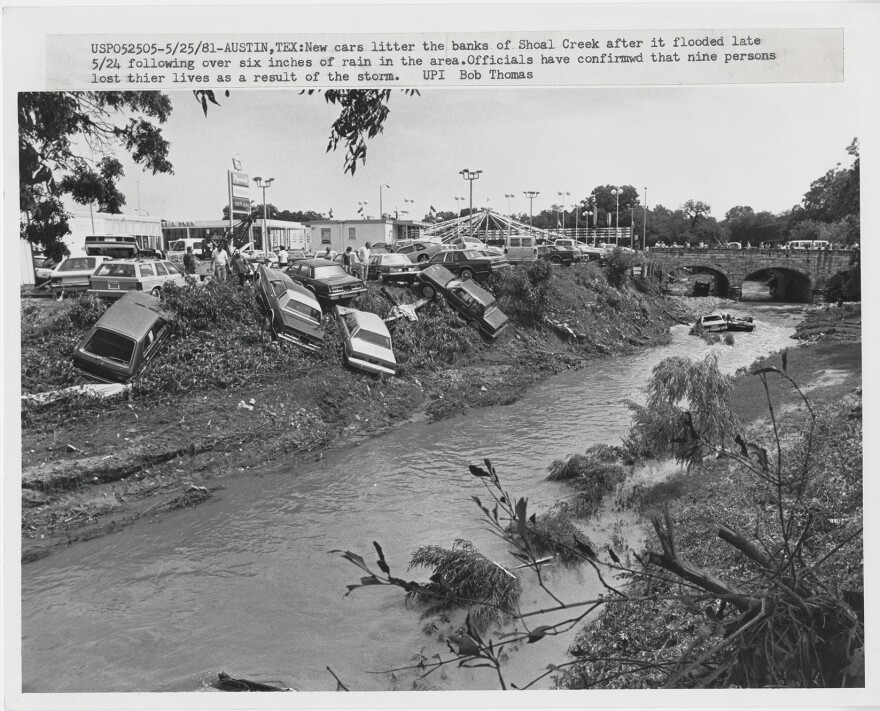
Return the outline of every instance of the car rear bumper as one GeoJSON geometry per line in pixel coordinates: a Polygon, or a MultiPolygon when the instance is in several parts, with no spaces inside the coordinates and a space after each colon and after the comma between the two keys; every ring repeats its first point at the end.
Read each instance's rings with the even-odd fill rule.
{"type": "Polygon", "coordinates": [[[278,332],[277,336],[279,339],[296,345],[311,351],[315,352],[320,349],[320,343],[313,343],[295,334],[283,332],[278,332]]]}
{"type": "Polygon", "coordinates": [[[90,289],[86,292],[103,298],[112,299],[120,298],[125,295],[128,291],[135,290],[132,288],[108,289],[90,289]]]}
{"type": "Polygon", "coordinates": [[[376,364],[353,356],[347,356],[347,360],[350,366],[378,375],[387,375],[392,376],[396,374],[396,369],[376,364]]]}

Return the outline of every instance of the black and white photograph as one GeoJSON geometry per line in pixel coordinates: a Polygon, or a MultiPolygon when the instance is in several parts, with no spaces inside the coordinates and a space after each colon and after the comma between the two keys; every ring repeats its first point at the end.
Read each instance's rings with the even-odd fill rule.
{"type": "MultiPolygon", "coordinates": [[[[682,707],[720,705],[866,706],[876,702],[876,639],[869,635],[872,522],[866,532],[863,438],[863,402],[877,393],[863,378],[862,301],[877,298],[861,256],[875,254],[876,217],[862,215],[861,152],[877,189],[877,57],[864,48],[880,28],[877,5],[818,3],[814,12],[796,4],[790,20],[723,12],[715,30],[678,10],[659,40],[604,39],[614,27],[651,29],[622,12],[603,17],[601,48],[583,41],[589,6],[559,8],[574,39],[545,41],[602,63],[719,61],[770,67],[779,60],[770,27],[839,30],[841,46],[816,51],[840,79],[563,86],[529,85],[532,45],[499,56],[474,46],[408,45],[368,24],[349,36],[406,65],[422,47],[444,57],[419,68],[422,84],[391,86],[384,67],[331,42],[350,83],[299,86],[312,44],[258,42],[261,33],[297,34],[283,23],[212,42],[213,53],[114,54],[111,33],[133,35],[131,27],[91,30],[90,86],[4,87],[5,226],[17,211],[19,237],[7,262],[6,333],[18,334],[4,361],[7,413],[4,484],[6,701],[10,708],[117,708],[129,702],[186,708],[538,705],[652,705],[671,689],[682,707]],[[481,83],[444,87],[428,82],[437,70],[481,83]]],[[[452,12],[460,34],[497,28],[467,26],[461,6],[452,12]]],[[[405,31],[443,35],[410,19],[405,31]]],[[[515,26],[540,44],[540,27],[515,26]]]]}

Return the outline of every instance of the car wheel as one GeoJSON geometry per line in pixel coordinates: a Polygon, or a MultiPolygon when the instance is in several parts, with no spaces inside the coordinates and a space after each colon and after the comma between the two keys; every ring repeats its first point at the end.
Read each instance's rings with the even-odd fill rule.
{"type": "Polygon", "coordinates": [[[468,280],[473,278],[474,274],[472,270],[467,268],[461,269],[460,275],[463,280],[468,280]]]}
{"type": "Polygon", "coordinates": [[[552,263],[550,264],[555,264],[557,265],[562,264],[562,259],[557,256],[553,256],[555,257],[551,257],[549,261],[552,263]]]}
{"type": "Polygon", "coordinates": [[[155,297],[159,297],[161,293],[161,291],[160,287],[155,287],[151,290],[150,294],[155,297]]]}
{"type": "Polygon", "coordinates": [[[378,279],[379,283],[383,283],[385,282],[385,278],[384,274],[380,273],[378,276],[378,279]]]}
{"type": "Polygon", "coordinates": [[[466,323],[470,329],[476,333],[480,333],[481,329],[479,322],[475,320],[470,320],[466,323]]]}
{"type": "Polygon", "coordinates": [[[421,292],[423,296],[429,299],[433,299],[436,295],[436,290],[432,285],[424,284],[421,289],[421,292]]]}
{"type": "Polygon", "coordinates": [[[430,258],[427,254],[422,254],[417,257],[417,262],[422,263],[428,262],[430,258]]]}

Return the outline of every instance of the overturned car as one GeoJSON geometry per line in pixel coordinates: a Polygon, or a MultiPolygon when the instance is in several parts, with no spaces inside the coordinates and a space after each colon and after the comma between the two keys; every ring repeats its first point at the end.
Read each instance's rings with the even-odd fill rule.
{"type": "Polygon", "coordinates": [[[156,356],[170,335],[175,315],[162,306],[159,299],[140,291],[128,291],[108,309],[82,339],[73,353],[74,366],[88,377],[106,383],[116,382],[125,383],[140,373],[156,356]]]}
{"type": "Polygon", "coordinates": [[[324,332],[320,305],[312,292],[294,281],[282,271],[261,265],[257,269],[257,291],[258,299],[268,314],[272,333],[278,339],[296,344],[309,350],[317,351],[324,338],[324,332]]]}

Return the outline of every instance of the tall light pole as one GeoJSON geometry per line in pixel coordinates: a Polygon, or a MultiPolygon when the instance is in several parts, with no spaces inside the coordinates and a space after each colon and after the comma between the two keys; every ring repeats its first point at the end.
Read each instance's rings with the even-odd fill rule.
{"type": "Polygon", "coordinates": [[[471,171],[466,168],[460,171],[460,173],[464,179],[469,181],[470,188],[469,215],[470,237],[474,236],[473,228],[474,228],[472,215],[473,211],[473,181],[480,178],[481,170],[471,171]]]}
{"type": "Polygon", "coordinates": [[[263,215],[263,243],[264,253],[268,256],[270,249],[268,234],[267,219],[266,189],[271,186],[271,185],[275,178],[268,178],[264,179],[260,177],[255,177],[254,180],[257,184],[258,187],[262,189],[263,215]]]}
{"type": "Polygon", "coordinates": [[[616,206],[615,229],[615,245],[619,247],[619,197],[622,192],[622,190],[616,188],[611,190],[611,194],[615,196],[616,200],[616,206]]]}
{"type": "Polygon", "coordinates": [[[380,184],[379,189],[379,197],[380,215],[380,219],[384,220],[383,203],[383,187],[390,189],[390,185],[384,184],[380,184]]]}
{"type": "Polygon", "coordinates": [[[508,202],[508,216],[512,218],[512,215],[510,201],[516,195],[512,194],[509,194],[505,193],[505,198],[507,198],[508,202]]]}
{"type": "MultiPolygon", "coordinates": [[[[401,211],[404,214],[409,214],[410,211],[406,209],[407,204],[412,205],[414,204],[414,199],[404,198],[405,209],[401,211]]],[[[408,239],[409,226],[406,224],[405,231],[405,239],[408,239]]]]}
{"type": "Polygon", "coordinates": [[[533,204],[533,200],[541,193],[538,191],[524,191],[524,195],[529,198],[530,203],[529,220],[529,226],[530,234],[532,234],[532,226],[533,204]]]}
{"type": "Polygon", "coordinates": [[[645,200],[644,211],[643,230],[642,251],[644,251],[646,247],[646,236],[647,214],[648,207],[647,198],[647,189],[645,186],[645,200]]]}
{"type": "Polygon", "coordinates": [[[569,192],[560,191],[558,194],[561,198],[560,204],[562,213],[562,231],[564,236],[565,228],[565,201],[566,197],[570,196],[569,192]]]}

